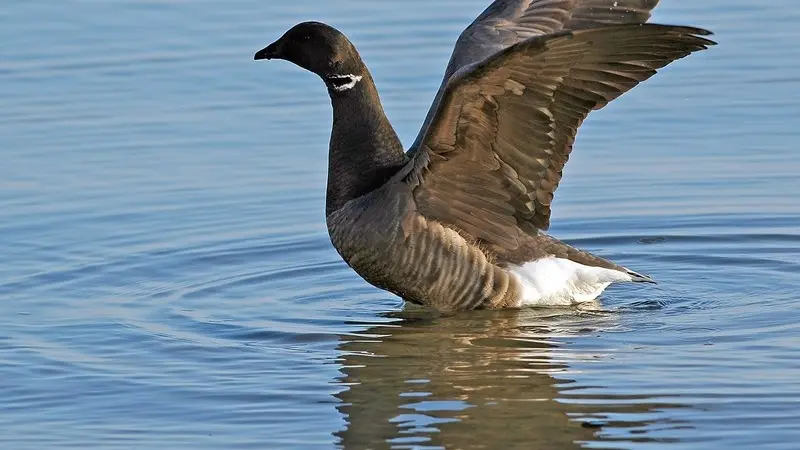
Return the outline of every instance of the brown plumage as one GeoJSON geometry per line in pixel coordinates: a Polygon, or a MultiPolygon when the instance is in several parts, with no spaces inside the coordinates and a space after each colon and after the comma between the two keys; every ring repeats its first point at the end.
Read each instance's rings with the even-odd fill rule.
{"type": "Polygon", "coordinates": [[[579,125],[592,109],[598,109],[656,73],[656,69],[712,43],[700,35],[709,33],[695,28],[654,25],[624,25],[571,31],[562,31],[522,41],[477,64],[460,69],[448,82],[436,113],[417,151],[427,152],[429,157],[419,160],[416,170],[426,170],[422,183],[414,192],[421,213],[437,220],[452,223],[471,235],[508,248],[517,248],[521,236],[549,229],[550,206],[579,125]]]}
{"type": "Polygon", "coordinates": [[[573,248],[543,233],[549,228],[551,205],[579,127],[591,110],[600,109],[671,62],[714,44],[706,38],[708,31],[690,27],[645,24],[657,0],[497,0],[459,38],[442,85],[415,144],[406,155],[383,112],[370,74],[350,42],[334,28],[315,22],[299,24],[273,44],[256,54],[256,59],[284,58],[318,74],[327,83],[334,107],[334,127],[331,140],[327,208],[328,227],[333,244],[348,264],[370,283],[393,292],[410,301],[447,310],[573,303],[596,297],[610,282],[652,280],[594,255],[573,248]]]}

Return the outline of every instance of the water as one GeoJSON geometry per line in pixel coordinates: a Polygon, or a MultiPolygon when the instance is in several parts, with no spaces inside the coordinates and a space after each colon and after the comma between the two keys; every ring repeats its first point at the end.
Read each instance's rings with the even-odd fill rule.
{"type": "Polygon", "coordinates": [[[456,448],[794,449],[800,439],[800,297],[799,171],[800,49],[796,44],[800,14],[791,0],[708,2],[663,0],[654,18],[661,22],[702,26],[716,31],[720,46],[677,63],[590,119],[583,128],[554,207],[552,234],[659,279],[658,286],[620,286],[605,293],[602,311],[550,310],[483,312],[444,317],[404,306],[399,299],[367,286],[339,260],[325,233],[323,203],[330,108],[321,82],[288,64],[252,62],[252,54],[296,22],[315,18],[338,25],[355,41],[374,73],[390,117],[405,143],[411,143],[433,96],[456,35],[486,5],[486,0],[379,2],[215,2],[119,1],[9,2],[0,11],[0,299],[0,448],[117,448],[456,448]]]}

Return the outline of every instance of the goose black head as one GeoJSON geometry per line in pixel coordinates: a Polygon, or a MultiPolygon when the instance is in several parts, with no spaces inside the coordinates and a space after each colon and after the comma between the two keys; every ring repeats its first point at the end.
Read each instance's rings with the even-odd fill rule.
{"type": "Polygon", "coordinates": [[[325,81],[329,88],[335,91],[346,91],[355,86],[361,79],[365,70],[361,59],[352,43],[338,30],[328,25],[318,22],[305,22],[294,26],[275,42],[254,54],[254,60],[268,59],[282,59],[293,63],[320,76],[325,81]]]}

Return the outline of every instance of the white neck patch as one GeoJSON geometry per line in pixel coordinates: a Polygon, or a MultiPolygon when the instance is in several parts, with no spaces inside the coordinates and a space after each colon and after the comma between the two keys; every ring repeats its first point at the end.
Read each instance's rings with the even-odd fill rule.
{"type": "Polygon", "coordinates": [[[362,80],[363,76],[359,75],[347,74],[345,75],[335,75],[327,76],[326,79],[328,86],[333,90],[337,92],[342,92],[347,91],[353,88],[362,80]]]}

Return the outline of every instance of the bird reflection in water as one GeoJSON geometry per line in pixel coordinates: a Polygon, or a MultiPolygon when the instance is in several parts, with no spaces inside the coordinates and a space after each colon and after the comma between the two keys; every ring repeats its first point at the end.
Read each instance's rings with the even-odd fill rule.
{"type": "Polygon", "coordinates": [[[597,394],[596,387],[582,386],[571,378],[570,362],[603,357],[588,350],[579,355],[569,348],[569,336],[592,333],[615,326],[615,314],[598,311],[553,310],[485,311],[444,317],[410,306],[404,311],[394,315],[396,322],[375,326],[359,334],[341,336],[341,382],[344,390],[335,396],[341,403],[337,408],[346,418],[346,428],[336,433],[339,445],[346,449],[379,448],[525,448],[560,449],[581,448],[588,442],[644,442],[669,440],[663,436],[649,437],[648,433],[659,428],[659,422],[670,422],[667,428],[679,425],[658,412],[682,407],[673,403],[660,404],[639,396],[597,394]]]}

